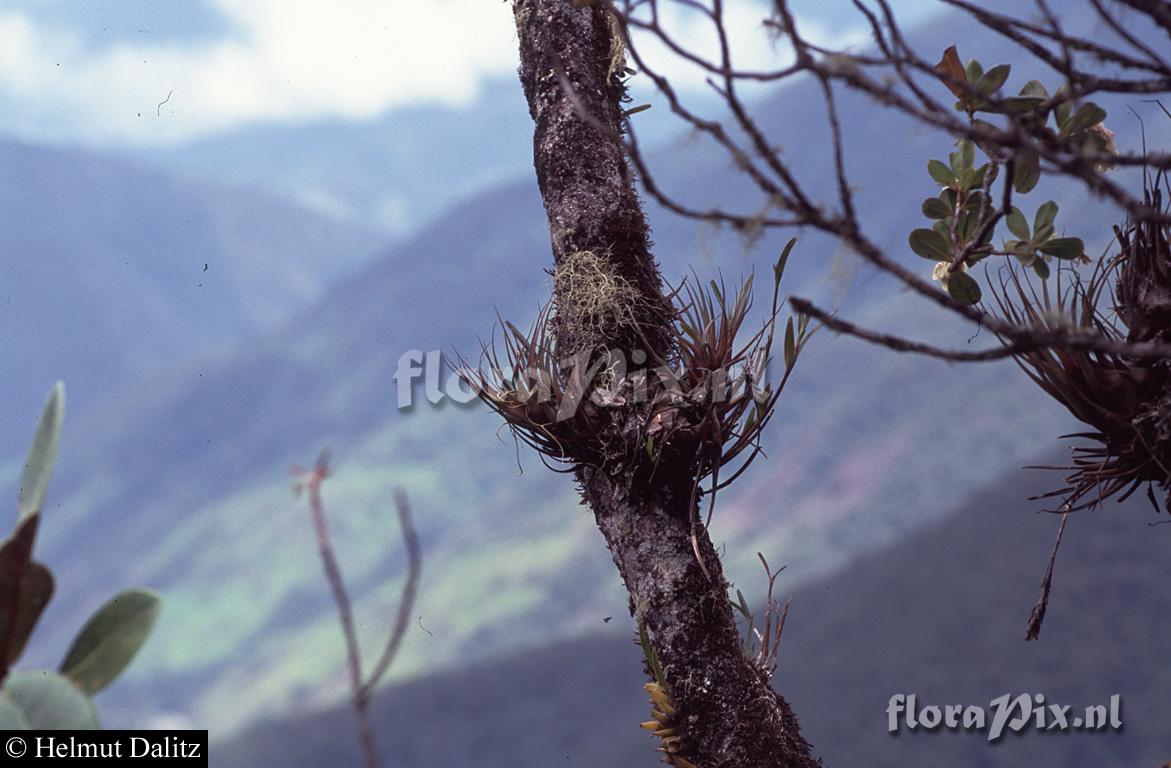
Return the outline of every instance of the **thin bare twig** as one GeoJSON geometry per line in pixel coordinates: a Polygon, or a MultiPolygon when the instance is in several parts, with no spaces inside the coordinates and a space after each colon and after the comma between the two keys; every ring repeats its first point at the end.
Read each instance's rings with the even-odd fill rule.
{"type": "Polygon", "coordinates": [[[421,558],[417,535],[406,494],[399,489],[394,495],[408,557],[408,570],[394,626],[388,644],[369,679],[363,681],[361,655],[351,603],[331,541],[320,487],[330,473],[328,452],[323,450],[311,471],[294,466],[294,492],[299,495],[303,491],[307,493],[315,536],[326,577],[339,614],[339,619],[346,645],[352,704],[358,721],[359,736],[368,768],[380,768],[381,760],[376,739],[369,718],[369,706],[374,689],[396,656],[413,609],[421,567],[421,558]]]}
{"type": "Polygon", "coordinates": [[[394,627],[387,645],[382,655],[364,686],[364,695],[369,697],[395,658],[406,631],[415,601],[421,569],[421,553],[408,499],[404,491],[400,489],[395,491],[395,502],[400,520],[400,525],[408,558],[407,577],[402,590],[394,627]]]}

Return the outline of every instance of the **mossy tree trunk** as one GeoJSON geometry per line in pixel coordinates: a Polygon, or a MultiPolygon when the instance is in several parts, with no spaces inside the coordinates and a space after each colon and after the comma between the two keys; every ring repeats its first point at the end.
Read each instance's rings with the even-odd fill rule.
{"type": "MultiPolygon", "coordinates": [[[[575,474],[629,592],[631,612],[656,651],[677,710],[678,764],[710,768],[803,768],[817,765],[786,701],[771,689],[767,677],[745,655],[717,554],[703,525],[696,525],[696,473],[693,448],[664,451],[652,461],[639,443],[657,406],[652,401],[605,409],[588,454],[596,458],[579,463],[575,474]],[[693,549],[693,531],[703,565],[693,549]]],[[[638,298],[628,307],[632,322],[592,327],[583,345],[582,329],[558,316],[554,325],[559,349],[616,349],[628,355],[640,349],[652,360],[674,361],[673,312],[649,247],[648,228],[620,142],[624,90],[613,22],[603,7],[576,8],[570,0],[515,0],[514,5],[520,43],[520,77],[535,125],[534,164],[551,231],[554,260],[559,267],[578,252],[604,253],[616,279],[637,289],[638,298]]],[[[686,428],[677,431],[685,444],[686,428]]]]}

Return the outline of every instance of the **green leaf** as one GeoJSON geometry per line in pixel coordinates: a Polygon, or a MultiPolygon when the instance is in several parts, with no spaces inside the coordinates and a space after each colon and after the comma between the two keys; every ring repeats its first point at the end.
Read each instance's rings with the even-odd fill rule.
{"type": "Polygon", "coordinates": [[[1047,100],[1049,96],[1047,89],[1039,80],[1031,80],[1024,85],[1020,91],[1020,95],[1026,97],[1032,97],[1047,100]]]}
{"type": "Polygon", "coordinates": [[[792,368],[796,358],[796,350],[794,332],[793,318],[791,316],[787,322],[784,341],[784,359],[787,372],[792,368]]]}
{"type": "Polygon", "coordinates": [[[739,602],[733,602],[732,605],[743,615],[746,620],[751,621],[753,618],[741,590],[736,589],[736,594],[739,602]]]}
{"type": "Polygon", "coordinates": [[[980,209],[983,198],[983,193],[979,190],[973,190],[966,195],[962,206],[964,210],[978,211],[980,209]]]}
{"type": "MultiPolygon", "coordinates": [[[[1052,227],[1059,209],[1058,204],[1051,200],[1042,204],[1036,212],[1034,220],[1034,230],[1039,231],[1047,227],[1052,227]]],[[[1043,240],[1048,238],[1039,238],[1043,240]]]]}
{"type": "Polygon", "coordinates": [[[0,730],[28,730],[29,726],[23,715],[19,709],[5,692],[0,691],[0,730]]]}
{"type": "Polygon", "coordinates": [[[1050,274],[1050,269],[1048,264],[1043,258],[1035,258],[1031,265],[1037,275],[1043,280],[1049,279],[1050,274]]]}
{"type": "Polygon", "coordinates": [[[1013,186],[1016,192],[1025,194],[1034,189],[1040,178],[1040,159],[1034,152],[1022,151],[1017,155],[1013,179],[1013,186]]]}
{"type": "Polygon", "coordinates": [[[1023,240],[1029,240],[1031,235],[1027,221],[1021,211],[1014,205],[1006,218],[1006,223],[1010,231],[1019,238],[1023,240]]]}
{"type": "Polygon", "coordinates": [[[645,626],[645,622],[639,621],[639,640],[648,666],[656,682],[661,686],[665,688],[667,687],[663,670],[656,651],[651,644],[645,626]]]}
{"type": "Polygon", "coordinates": [[[1003,64],[994,67],[983,74],[975,84],[975,88],[985,96],[989,96],[996,92],[1004,83],[1007,79],[1011,70],[1011,66],[1007,64],[1003,64]]]}
{"type": "Polygon", "coordinates": [[[909,244],[913,252],[922,257],[934,261],[946,260],[950,254],[950,246],[947,240],[938,233],[930,229],[918,228],[911,232],[908,239],[909,244]]]}
{"type": "Polygon", "coordinates": [[[92,695],[103,689],[119,675],[133,659],[150,634],[161,610],[161,599],[154,593],[146,590],[132,589],[123,592],[111,599],[90,619],[75,640],[60,668],[61,673],[67,675],[84,692],[92,695]]]}
{"type": "Polygon", "coordinates": [[[957,222],[957,234],[960,241],[965,243],[971,238],[975,231],[979,219],[979,215],[978,211],[968,209],[964,211],[957,222]]]}
{"type": "Polygon", "coordinates": [[[947,289],[950,296],[958,302],[969,305],[979,302],[981,298],[981,290],[977,282],[966,272],[957,271],[950,274],[948,278],[947,289]]]}
{"type": "Polygon", "coordinates": [[[1068,135],[1087,129],[1104,121],[1107,116],[1106,111],[1093,102],[1086,102],[1077,109],[1070,120],[1063,126],[1062,133],[1068,135]]]}
{"type": "Polygon", "coordinates": [[[64,384],[58,381],[52,389],[43,409],[25,464],[20,480],[19,514],[21,519],[40,514],[58,453],[65,402],[64,384]]]}
{"type": "Polygon", "coordinates": [[[781,254],[778,260],[774,266],[774,272],[775,284],[779,286],[790,254],[798,238],[792,237],[788,242],[783,249],[781,254]]]}
{"type": "Polygon", "coordinates": [[[93,702],[69,680],[55,672],[44,670],[22,670],[9,676],[4,686],[4,691],[32,730],[94,730],[100,728],[93,702]]]}
{"type": "Polygon", "coordinates": [[[974,164],[974,145],[971,141],[963,140],[959,142],[957,151],[950,154],[949,157],[953,174],[958,180],[964,173],[972,168],[974,164]]]}
{"type": "Polygon", "coordinates": [[[990,172],[991,176],[989,185],[996,180],[999,171],[997,167],[991,163],[987,163],[972,171],[969,182],[969,186],[974,189],[983,189],[986,177],[990,172]]]}
{"type": "Polygon", "coordinates": [[[975,59],[971,59],[966,68],[966,79],[971,83],[977,83],[984,74],[983,68],[979,61],[975,59]]]}
{"type": "Polygon", "coordinates": [[[1026,264],[1030,263],[1034,255],[1034,250],[1031,242],[1014,240],[1010,240],[1005,243],[1005,249],[1026,264]]]}
{"type": "Polygon", "coordinates": [[[944,201],[937,197],[932,197],[924,200],[922,207],[923,214],[929,218],[940,220],[948,218],[953,213],[944,201]]]}
{"type": "Polygon", "coordinates": [[[1059,259],[1071,260],[1080,259],[1084,254],[1084,242],[1079,238],[1070,238],[1055,238],[1042,243],[1038,247],[1041,252],[1059,259]]]}
{"type": "Polygon", "coordinates": [[[996,114],[1022,114],[1035,110],[1044,104],[1046,100],[1041,98],[1016,96],[1003,98],[995,105],[990,104],[982,106],[978,111],[996,114]]]}
{"type": "Polygon", "coordinates": [[[927,168],[930,175],[936,182],[943,186],[948,187],[953,186],[956,182],[955,176],[949,168],[942,162],[934,159],[929,161],[927,168]]]}
{"type": "MultiPolygon", "coordinates": [[[[1057,104],[1054,109],[1054,116],[1058,129],[1065,133],[1065,127],[1069,120],[1073,109],[1072,101],[1066,100],[1057,104]]],[[[1068,89],[1063,85],[1054,93],[1054,99],[1059,99],[1068,95],[1068,89]]]]}

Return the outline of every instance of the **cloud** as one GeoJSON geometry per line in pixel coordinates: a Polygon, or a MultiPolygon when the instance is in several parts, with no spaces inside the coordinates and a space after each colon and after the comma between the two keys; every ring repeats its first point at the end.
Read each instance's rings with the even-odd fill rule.
{"type": "MultiPolygon", "coordinates": [[[[259,121],[298,121],[331,116],[359,120],[373,117],[393,107],[423,101],[461,105],[473,100],[484,77],[509,76],[516,68],[516,33],[508,4],[495,0],[333,0],[207,0],[224,19],[227,32],[215,40],[152,42],[146,37],[96,48],[83,42],[77,31],[57,24],[36,22],[18,11],[0,12],[0,99],[7,102],[0,129],[29,139],[106,145],[174,144],[259,121]]],[[[775,48],[761,25],[765,5],[743,0],[728,4],[729,26],[739,66],[775,66],[790,56],[784,45],[775,48]]],[[[682,39],[714,56],[716,39],[690,15],[673,14],[670,21],[682,39]]],[[[705,88],[702,74],[658,50],[647,49],[677,85],[685,89],[705,88]]],[[[835,43],[825,29],[807,24],[806,34],[820,42],[835,43]]]]}
{"type": "Polygon", "coordinates": [[[515,31],[507,5],[486,0],[397,0],[393,2],[289,0],[215,0],[215,5],[228,21],[231,34],[213,42],[154,44],[148,40],[91,50],[70,29],[42,27],[21,13],[0,13],[0,91],[9,103],[5,119],[16,132],[63,140],[72,136],[99,143],[118,141],[168,143],[219,131],[248,121],[306,119],[324,116],[364,119],[397,105],[426,100],[460,104],[474,97],[480,77],[514,70],[516,54],[515,31]]]}

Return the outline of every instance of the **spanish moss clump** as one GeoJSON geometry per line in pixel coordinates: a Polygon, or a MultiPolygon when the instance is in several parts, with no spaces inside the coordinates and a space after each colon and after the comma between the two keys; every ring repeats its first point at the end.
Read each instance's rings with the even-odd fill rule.
{"type": "Polygon", "coordinates": [[[554,270],[554,302],[560,357],[563,362],[575,358],[582,353],[600,352],[634,330],[637,323],[635,309],[646,303],[637,286],[618,273],[609,257],[589,251],[578,251],[565,256],[554,270]]]}

